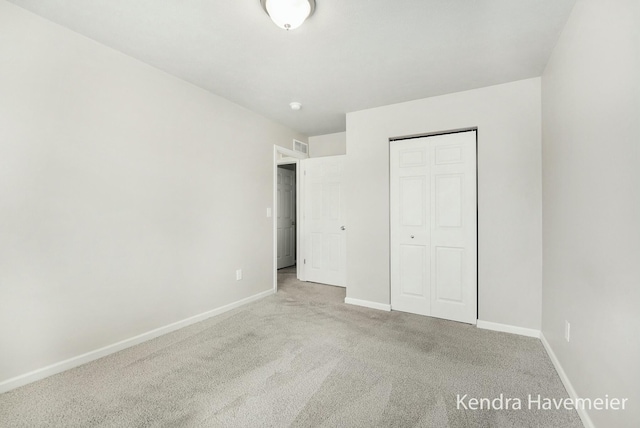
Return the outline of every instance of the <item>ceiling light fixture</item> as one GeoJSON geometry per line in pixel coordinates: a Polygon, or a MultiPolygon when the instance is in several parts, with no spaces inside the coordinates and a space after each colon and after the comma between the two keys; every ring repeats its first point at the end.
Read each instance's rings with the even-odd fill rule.
{"type": "Polygon", "coordinates": [[[301,103],[299,102],[291,102],[289,105],[292,110],[297,111],[301,109],[302,107],[301,103]]]}
{"type": "Polygon", "coordinates": [[[315,0],[260,0],[262,7],[276,25],[286,30],[291,30],[297,28],[310,16],[314,13],[315,7],[315,0]]]}

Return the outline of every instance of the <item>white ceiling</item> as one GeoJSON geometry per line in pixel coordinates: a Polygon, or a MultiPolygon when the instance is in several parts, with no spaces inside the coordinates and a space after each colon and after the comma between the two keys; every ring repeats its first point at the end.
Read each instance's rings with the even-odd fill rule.
{"type": "Polygon", "coordinates": [[[309,136],[345,131],[345,113],[363,109],[540,76],[576,0],[318,0],[315,14],[299,29],[287,32],[275,26],[261,8],[260,0],[9,0],[17,5],[190,82],[309,136]],[[288,107],[291,101],[301,101],[303,109],[295,113],[288,107]]]}

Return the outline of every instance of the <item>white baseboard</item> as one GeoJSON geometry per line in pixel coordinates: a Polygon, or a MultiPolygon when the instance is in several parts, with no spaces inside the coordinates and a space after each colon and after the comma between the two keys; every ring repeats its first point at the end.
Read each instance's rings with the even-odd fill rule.
{"type": "Polygon", "coordinates": [[[265,291],[198,315],[193,316],[147,332],[118,342],[68,359],[0,382],[0,394],[19,387],[87,363],[122,350],[163,335],[188,326],[215,316],[268,296],[275,293],[274,289],[265,291]]]}
{"type": "MultiPolygon", "coordinates": [[[[545,337],[541,331],[540,335],[540,339],[559,376],[571,399],[575,400],[579,397],[559,361],[545,337]]],[[[595,425],[584,408],[580,406],[576,409],[585,428],[595,428],[595,425]]]]}
{"type": "Polygon", "coordinates": [[[348,304],[365,307],[380,310],[387,311],[391,311],[391,304],[385,304],[363,300],[346,297],[344,301],[347,305],[348,304]]]}
{"type": "Polygon", "coordinates": [[[540,338],[540,331],[538,330],[504,324],[497,323],[480,320],[478,319],[476,324],[478,328],[496,331],[509,333],[536,338],[540,338]]]}

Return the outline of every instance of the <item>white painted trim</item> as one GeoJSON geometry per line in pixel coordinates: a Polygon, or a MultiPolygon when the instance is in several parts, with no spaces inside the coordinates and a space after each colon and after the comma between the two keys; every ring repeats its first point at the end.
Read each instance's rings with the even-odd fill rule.
{"type": "Polygon", "coordinates": [[[82,365],[122,350],[139,344],[218,315],[273,294],[274,290],[270,289],[265,291],[223,306],[167,325],[115,343],[68,359],[0,382],[0,394],[22,386],[45,378],[82,365]]]}
{"type": "Polygon", "coordinates": [[[380,310],[387,311],[391,311],[391,304],[384,304],[376,302],[369,301],[345,297],[344,303],[348,304],[365,307],[380,310]]]}
{"type": "Polygon", "coordinates": [[[301,281],[306,281],[306,272],[305,259],[306,255],[305,250],[305,245],[304,226],[305,228],[304,198],[306,194],[304,191],[305,186],[304,165],[304,159],[300,159],[297,163],[296,174],[296,267],[297,279],[301,281]]]}
{"type": "MultiPolygon", "coordinates": [[[[554,352],[542,332],[540,332],[540,339],[559,376],[565,388],[571,399],[575,401],[579,397],[554,352]]],[[[577,411],[585,428],[596,428],[585,408],[578,406],[577,411]]]]}
{"type": "Polygon", "coordinates": [[[509,333],[521,335],[530,337],[539,338],[541,334],[539,330],[497,323],[480,320],[478,319],[476,324],[477,328],[509,333]]]}
{"type": "Polygon", "coordinates": [[[296,164],[298,163],[298,159],[288,158],[282,158],[276,161],[278,166],[285,165],[296,164]]]}
{"type": "Polygon", "coordinates": [[[274,149],[278,152],[287,157],[297,159],[304,159],[309,158],[308,153],[307,155],[278,145],[274,145],[274,149]]]}

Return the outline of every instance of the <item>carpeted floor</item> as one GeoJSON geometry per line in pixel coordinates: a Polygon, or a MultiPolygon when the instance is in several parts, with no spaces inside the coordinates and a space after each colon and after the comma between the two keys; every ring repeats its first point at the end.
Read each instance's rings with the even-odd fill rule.
{"type": "Polygon", "coordinates": [[[290,427],[582,427],[576,411],[527,410],[527,395],[555,398],[568,396],[539,340],[484,330],[453,322],[396,312],[386,312],[344,305],[345,289],[296,281],[294,273],[279,273],[279,293],[265,299],[66,372],[0,395],[0,427],[290,427]],[[504,398],[521,398],[523,410],[458,410],[456,394],[480,398],[498,398],[502,392],[504,398]]]}

